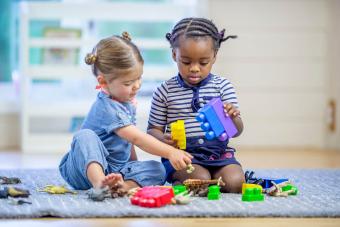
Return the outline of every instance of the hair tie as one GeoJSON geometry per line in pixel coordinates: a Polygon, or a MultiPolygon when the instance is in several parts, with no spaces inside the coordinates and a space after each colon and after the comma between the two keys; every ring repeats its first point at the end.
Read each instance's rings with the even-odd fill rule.
{"type": "Polygon", "coordinates": [[[171,37],[172,37],[171,33],[166,33],[166,35],[165,36],[168,41],[171,41],[171,37]]]}
{"type": "Polygon", "coordinates": [[[124,40],[131,41],[131,37],[129,33],[125,31],[122,33],[122,37],[124,40]]]}
{"type": "Polygon", "coordinates": [[[231,38],[233,39],[237,38],[237,35],[230,35],[224,38],[225,34],[225,29],[221,30],[218,34],[219,38],[219,42],[220,44],[225,41],[231,38]]]}
{"type": "Polygon", "coordinates": [[[95,63],[97,59],[97,55],[92,53],[88,53],[85,58],[85,63],[89,65],[91,65],[95,63]]]}
{"type": "Polygon", "coordinates": [[[220,31],[219,34],[219,38],[222,39],[224,38],[225,33],[225,29],[224,29],[220,31]]]}

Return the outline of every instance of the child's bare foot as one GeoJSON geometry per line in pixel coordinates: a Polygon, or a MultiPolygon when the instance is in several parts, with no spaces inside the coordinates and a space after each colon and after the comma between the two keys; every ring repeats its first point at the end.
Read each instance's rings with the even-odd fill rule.
{"type": "Polygon", "coordinates": [[[109,173],[111,174],[106,175],[104,179],[102,180],[101,187],[103,187],[107,186],[111,189],[112,188],[116,188],[116,187],[121,185],[125,182],[124,181],[121,174],[113,173],[109,173]]]}
{"type": "Polygon", "coordinates": [[[102,187],[108,187],[111,193],[112,197],[124,196],[127,192],[125,189],[125,183],[121,174],[111,173],[107,175],[106,175],[102,182],[102,187]]]}

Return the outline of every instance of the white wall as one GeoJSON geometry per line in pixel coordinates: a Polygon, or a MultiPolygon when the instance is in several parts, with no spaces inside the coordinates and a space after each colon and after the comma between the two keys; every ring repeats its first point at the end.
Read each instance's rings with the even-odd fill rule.
{"type": "MultiPolygon", "coordinates": [[[[245,127],[244,133],[235,143],[245,146],[314,147],[319,148],[327,146],[326,107],[329,97],[330,59],[330,39],[335,42],[330,16],[332,12],[339,12],[339,3],[335,9],[331,7],[331,2],[327,0],[241,0],[237,1],[229,0],[211,0],[210,5],[210,16],[219,28],[227,28],[227,34],[237,34],[240,38],[228,41],[222,45],[215,68],[217,74],[224,75],[233,82],[237,90],[245,127]]],[[[340,69],[336,68],[333,72],[339,74],[340,69]]],[[[335,54],[339,59],[339,51],[335,54]]]]}
{"type": "Polygon", "coordinates": [[[331,19],[331,27],[330,31],[331,37],[329,38],[330,42],[330,55],[329,59],[330,65],[330,79],[328,83],[329,87],[328,92],[329,97],[335,99],[337,104],[336,121],[336,128],[335,132],[328,132],[326,141],[328,146],[332,148],[340,149],[340,63],[340,4],[340,0],[331,0],[329,8],[331,9],[330,17],[331,19]]]}

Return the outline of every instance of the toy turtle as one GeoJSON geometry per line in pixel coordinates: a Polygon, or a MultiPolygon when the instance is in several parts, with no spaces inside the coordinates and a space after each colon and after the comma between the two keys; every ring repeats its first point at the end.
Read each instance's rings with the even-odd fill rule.
{"type": "Polygon", "coordinates": [[[68,189],[64,186],[47,185],[42,189],[37,189],[37,191],[42,192],[46,192],[52,194],[67,194],[65,193],[77,194],[77,192],[73,191],[72,191],[68,189]]]}

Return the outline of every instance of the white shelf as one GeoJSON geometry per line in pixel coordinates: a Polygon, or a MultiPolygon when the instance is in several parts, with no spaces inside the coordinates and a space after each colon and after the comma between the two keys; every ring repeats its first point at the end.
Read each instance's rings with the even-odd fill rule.
{"type": "MultiPolygon", "coordinates": [[[[71,66],[65,65],[61,67],[56,67],[56,65],[39,65],[31,66],[27,71],[26,75],[33,79],[60,79],[77,78],[81,78],[93,76],[90,69],[91,68],[87,65],[84,64],[80,66],[71,66]]],[[[171,66],[148,66],[144,67],[143,72],[143,79],[159,79],[164,80],[165,75],[174,76],[177,71],[175,65],[171,66]]]]}
{"type": "Polygon", "coordinates": [[[158,21],[176,21],[184,17],[184,15],[190,16],[195,9],[189,6],[166,3],[145,3],[147,2],[139,3],[113,3],[99,2],[91,3],[87,2],[81,3],[65,3],[51,2],[47,3],[39,2],[24,3],[22,5],[22,11],[28,13],[28,17],[31,19],[38,19],[55,20],[69,18],[73,19],[76,18],[80,20],[99,20],[122,21],[143,21],[147,22],[158,21]],[[121,10],[123,9],[129,9],[127,10],[121,10]]]}
{"type": "MultiPolygon", "coordinates": [[[[61,38],[30,38],[28,42],[30,42],[27,44],[31,47],[44,48],[81,48],[86,46],[90,46],[93,47],[96,43],[98,40],[94,39],[90,39],[68,38],[69,39],[61,38]]],[[[164,39],[133,39],[133,42],[141,49],[165,49],[170,51],[169,48],[170,47],[168,42],[164,39]]]]}
{"type": "MultiPolygon", "coordinates": [[[[164,22],[173,24],[184,17],[195,16],[198,8],[192,6],[195,1],[175,1],[171,2],[133,3],[98,2],[71,3],[59,2],[20,2],[20,49],[21,103],[21,143],[23,152],[67,152],[72,140],[72,134],[67,132],[64,126],[68,123],[63,120],[59,126],[63,126],[64,132],[56,133],[49,132],[57,130],[48,118],[56,118],[58,123],[64,118],[80,117],[86,115],[95,98],[95,85],[84,82],[84,86],[76,89],[60,82],[59,86],[65,86],[66,91],[59,91],[54,87],[41,87],[42,91],[37,91],[37,84],[32,83],[33,79],[47,80],[68,81],[78,84],[77,80],[84,81],[88,78],[95,80],[89,66],[79,60],[79,65],[52,64],[30,65],[30,49],[35,48],[56,48],[79,49],[79,55],[86,53],[97,43],[100,37],[96,37],[87,30],[90,22],[146,22],[150,23],[157,22],[164,22]],[[80,38],[70,38],[30,37],[30,27],[35,20],[59,21],[62,28],[66,27],[78,28],[82,30],[80,38]],[[50,125],[39,124],[32,124],[37,121],[45,122],[50,125]],[[87,93],[83,95],[77,93],[80,88],[87,93]],[[41,130],[49,133],[36,133],[41,130]],[[40,126],[44,126],[43,130],[40,126]]],[[[164,66],[146,64],[144,68],[143,79],[162,80],[169,78],[177,73],[176,64],[164,66]]],[[[168,42],[162,37],[158,39],[150,38],[133,39],[134,43],[142,50],[169,50],[169,57],[171,53],[168,42]]],[[[148,105],[144,104],[140,106],[138,118],[144,128],[148,118],[145,116],[149,110],[143,110],[148,105]]]]}

